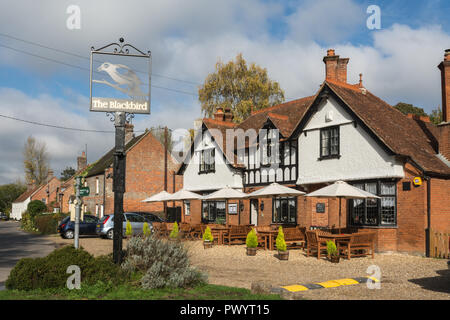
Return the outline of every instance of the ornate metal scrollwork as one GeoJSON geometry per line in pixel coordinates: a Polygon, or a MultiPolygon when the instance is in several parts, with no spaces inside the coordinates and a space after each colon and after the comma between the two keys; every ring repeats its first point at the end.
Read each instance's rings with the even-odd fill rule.
{"type": "Polygon", "coordinates": [[[118,54],[130,55],[130,49],[128,48],[131,48],[136,51],[139,55],[146,56],[150,56],[152,52],[148,51],[147,54],[138,49],[132,45],[131,44],[123,43],[125,39],[121,38],[120,37],[119,42],[120,43],[114,42],[109,44],[103,47],[96,49],[93,47],[91,47],[91,51],[99,52],[108,51],[105,49],[107,49],[111,47],[113,48],[113,52],[111,53],[118,54]]]}

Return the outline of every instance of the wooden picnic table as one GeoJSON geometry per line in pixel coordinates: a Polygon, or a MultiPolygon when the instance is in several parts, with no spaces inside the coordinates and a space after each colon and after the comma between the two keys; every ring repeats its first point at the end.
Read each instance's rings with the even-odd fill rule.
{"type": "Polygon", "coordinates": [[[319,233],[319,238],[323,238],[324,239],[333,241],[337,246],[339,250],[339,242],[343,242],[343,241],[347,242],[350,241],[350,240],[353,235],[354,234],[325,234],[319,233]]]}
{"type": "Polygon", "coordinates": [[[231,228],[226,226],[220,225],[209,225],[211,232],[211,233],[216,235],[218,240],[218,245],[222,245],[224,241],[223,242],[224,235],[228,233],[230,229],[231,228]]]}
{"type": "Polygon", "coordinates": [[[265,239],[265,249],[274,250],[273,245],[274,241],[272,240],[276,238],[278,234],[278,230],[258,230],[257,233],[262,237],[265,239]]]}

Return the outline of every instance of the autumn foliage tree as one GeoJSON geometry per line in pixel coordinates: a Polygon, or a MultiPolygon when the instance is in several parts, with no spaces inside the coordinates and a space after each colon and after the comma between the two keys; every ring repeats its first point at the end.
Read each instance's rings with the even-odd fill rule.
{"type": "Polygon", "coordinates": [[[280,87],[278,83],[269,79],[266,69],[252,63],[248,66],[242,55],[243,54],[237,54],[235,61],[231,61],[225,64],[220,61],[216,63],[215,72],[208,75],[204,83],[199,89],[199,98],[204,115],[210,117],[213,115],[217,107],[230,108],[234,116],[234,121],[238,123],[243,121],[251,114],[251,110],[258,110],[284,102],[284,92],[280,87]]]}

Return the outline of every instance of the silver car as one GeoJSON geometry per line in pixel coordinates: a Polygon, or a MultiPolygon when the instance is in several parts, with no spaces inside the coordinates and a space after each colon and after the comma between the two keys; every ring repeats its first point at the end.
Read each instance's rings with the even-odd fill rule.
{"type": "MultiPolygon", "coordinates": [[[[124,213],[123,226],[123,237],[126,233],[126,224],[128,220],[132,226],[133,235],[138,235],[143,234],[143,227],[145,222],[147,222],[151,231],[153,230],[152,222],[148,220],[142,216],[134,213],[124,213]]],[[[114,219],[114,214],[106,215],[102,218],[101,218],[96,226],[96,234],[103,238],[113,239],[114,219]]]]}

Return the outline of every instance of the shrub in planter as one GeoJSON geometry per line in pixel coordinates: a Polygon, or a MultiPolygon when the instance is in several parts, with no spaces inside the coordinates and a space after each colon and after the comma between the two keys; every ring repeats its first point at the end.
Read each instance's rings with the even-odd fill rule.
{"type": "Polygon", "coordinates": [[[132,236],[133,232],[131,224],[127,219],[126,226],[126,236],[132,236]]]}
{"type": "Polygon", "coordinates": [[[149,289],[168,287],[173,288],[194,286],[206,282],[206,276],[195,268],[190,266],[187,250],[184,247],[181,242],[171,242],[156,238],[151,235],[144,238],[138,237],[134,237],[128,242],[127,249],[127,253],[122,267],[128,274],[137,273],[143,273],[144,275],[140,281],[142,288],[149,289]]]}
{"type": "Polygon", "coordinates": [[[214,238],[213,238],[210,227],[208,226],[207,226],[204,233],[202,237],[204,244],[204,248],[210,248],[212,247],[214,238]]]}
{"type": "Polygon", "coordinates": [[[124,282],[126,273],[118,266],[114,264],[110,258],[104,257],[95,258],[90,254],[82,249],[76,249],[72,246],[66,246],[50,253],[47,257],[41,258],[29,258],[21,259],[12,270],[6,282],[6,289],[26,290],[54,288],[62,288],[66,287],[66,283],[69,276],[66,272],[69,265],[76,265],[80,267],[81,273],[81,283],[94,284],[98,281],[117,283],[124,282]]]}
{"type": "Polygon", "coordinates": [[[151,234],[151,230],[147,222],[144,222],[143,227],[143,235],[146,237],[150,235],[151,234]]]}
{"type": "Polygon", "coordinates": [[[256,255],[256,249],[258,245],[258,241],[256,233],[254,229],[252,228],[250,232],[248,234],[246,239],[247,251],[247,255],[253,256],[256,255]]]}
{"type": "Polygon", "coordinates": [[[334,263],[338,263],[340,259],[339,252],[334,242],[330,240],[328,240],[327,243],[327,252],[329,260],[334,263]]]}
{"type": "Polygon", "coordinates": [[[278,258],[281,260],[288,260],[289,255],[289,251],[287,251],[287,248],[286,243],[284,238],[284,234],[281,226],[280,225],[276,241],[276,245],[278,252],[278,258]]]}
{"type": "Polygon", "coordinates": [[[177,222],[174,222],[173,227],[169,236],[170,239],[173,240],[177,239],[179,235],[179,230],[177,222]]]}

